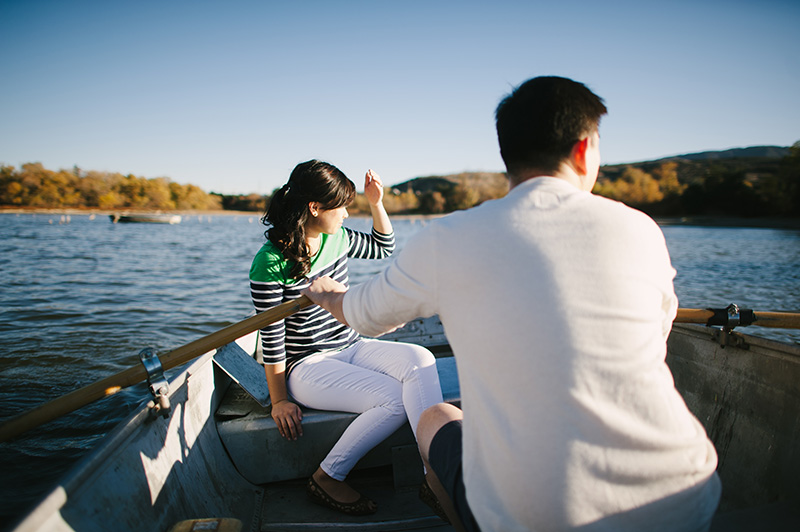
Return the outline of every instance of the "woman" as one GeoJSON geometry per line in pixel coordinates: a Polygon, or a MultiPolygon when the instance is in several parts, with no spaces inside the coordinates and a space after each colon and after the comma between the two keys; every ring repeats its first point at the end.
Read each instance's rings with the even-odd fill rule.
{"type": "MultiPolygon", "coordinates": [[[[309,480],[306,492],[314,502],[353,515],[373,514],[378,506],[345,483],[345,478],[359,459],[408,420],[415,434],[419,416],[427,407],[443,401],[434,356],[424,348],[416,345],[365,339],[318,306],[312,306],[261,330],[266,377],[272,402],[272,416],[282,436],[293,441],[302,435],[300,404],[309,408],[359,413],[309,480]]],[[[268,240],[255,256],[250,272],[251,294],[258,312],[295,298],[317,277],[329,276],[346,285],[348,281],[347,258],[379,259],[389,256],[394,248],[394,236],[391,224],[382,202],[384,190],[379,176],[370,170],[365,177],[365,194],[370,206],[373,222],[372,234],[356,232],[341,225],[348,216],[347,207],[355,196],[355,186],[340,170],[328,163],[312,160],[296,166],[286,184],[275,193],[262,220],[269,228],[265,233],[268,240]]]]}

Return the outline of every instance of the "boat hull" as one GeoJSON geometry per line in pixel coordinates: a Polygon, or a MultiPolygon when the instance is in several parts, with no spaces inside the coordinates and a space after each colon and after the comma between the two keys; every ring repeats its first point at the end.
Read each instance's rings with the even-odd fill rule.
{"type": "Polygon", "coordinates": [[[168,224],[176,224],[180,223],[182,219],[180,215],[160,214],[149,214],[127,215],[113,214],[109,217],[113,223],[145,223],[168,224]]]}
{"type": "Polygon", "coordinates": [[[713,329],[697,326],[675,324],[669,340],[667,360],[678,388],[690,409],[704,426],[717,451],[719,461],[718,470],[723,486],[723,497],[719,511],[759,506],[786,500],[800,500],[800,348],[734,332],[725,343],[737,342],[741,345],[723,345],[712,337],[713,329]]]}
{"type": "MultiPolygon", "coordinates": [[[[303,513],[302,481],[257,485],[246,478],[257,476],[261,484],[271,473],[246,471],[249,462],[229,459],[229,452],[258,454],[258,469],[279,468],[272,460],[287,460],[269,453],[269,438],[253,438],[252,449],[236,450],[227,448],[220,435],[236,424],[223,428],[225,414],[218,412],[227,389],[238,386],[213,363],[213,352],[199,357],[169,383],[172,414],[168,419],[153,416],[146,404],[108,435],[90,456],[84,459],[14,530],[18,532],[88,532],[108,530],[110,523],[117,532],[167,531],[181,520],[204,518],[234,518],[243,522],[243,531],[343,528],[342,518],[325,510],[315,523],[278,523],[279,515],[303,513]]],[[[706,327],[676,325],[668,343],[668,362],[687,405],[705,426],[719,453],[719,473],[723,483],[723,500],[712,530],[737,530],[736,524],[748,522],[737,511],[765,506],[751,518],[776,530],[800,530],[800,517],[794,509],[800,499],[800,390],[800,348],[743,335],[736,335],[741,344],[722,347],[706,327]]],[[[431,515],[407,520],[370,521],[351,518],[347,530],[452,530],[431,515]]],[[[396,447],[387,451],[394,454],[385,463],[410,463],[397,451],[408,449],[396,447]]],[[[425,329],[424,340],[439,355],[447,355],[446,347],[429,344],[432,337],[425,329]]],[[[248,422],[242,417],[242,432],[248,430],[248,422]]],[[[244,342],[250,350],[254,345],[252,339],[244,342]]]]}
{"type": "Polygon", "coordinates": [[[67,532],[148,531],[166,531],[181,520],[209,517],[251,516],[257,513],[259,489],[245,481],[233,467],[217,435],[213,415],[229,379],[212,362],[212,352],[198,359],[170,382],[171,417],[153,416],[145,404],[112,432],[92,454],[80,462],[50,495],[17,527],[17,531],[67,532]]]}

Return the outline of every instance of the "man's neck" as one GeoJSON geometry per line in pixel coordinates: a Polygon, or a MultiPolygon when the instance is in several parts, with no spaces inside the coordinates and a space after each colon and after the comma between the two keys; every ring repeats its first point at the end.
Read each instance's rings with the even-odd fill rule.
{"type": "Polygon", "coordinates": [[[581,178],[568,163],[562,163],[556,172],[549,173],[533,170],[522,172],[516,175],[509,174],[509,181],[511,189],[524,182],[541,177],[551,177],[563,180],[571,184],[577,188],[583,190],[582,185],[583,181],[581,178]]]}

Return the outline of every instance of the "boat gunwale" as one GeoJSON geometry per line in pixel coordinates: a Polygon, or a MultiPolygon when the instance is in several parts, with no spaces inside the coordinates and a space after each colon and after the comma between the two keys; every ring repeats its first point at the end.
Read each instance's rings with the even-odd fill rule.
{"type": "MultiPolygon", "coordinates": [[[[794,363],[800,362],[800,346],[784,341],[773,340],[734,329],[730,334],[735,338],[741,339],[745,345],[738,347],[747,350],[751,347],[759,348],[758,351],[750,351],[759,356],[768,356],[776,358],[781,358],[794,363]]],[[[699,325],[695,324],[675,323],[672,328],[686,334],[701,339],[714,342],[714,335],[722,328],[718,327],[699,325]]]]}
{"type": "MultiPolygon", "coordinates": [[[[146,394],[135,409],[125,418],[117,424],[85,455],[76,461],[55,484],[52,489],[30,507],[30,511],[19,519],[16,523],[12,523],[9,532],[20,532],[40,530],[47,520],[60,513],[64,506],[87,486],[85,481],[111,465],[109,460],[119,449],[123,448],[128,440],[136,436],[137,431],[154,419],[150,404],[153,398],[146,394]]],[[[212,378],[215,389],[219,390],[212,412],[216,410],[224,391],[232,381],[224,372],[216,372],[213,366],[213,358],[217,350],[211,350],[180,367],[168,380],[170,398],[186,385],[191,376],[204,370],[206,365],[211,365],[210,371],[215,372],[212,378]],[[216,387],[222,383],[221,388],[216,387]]]]}

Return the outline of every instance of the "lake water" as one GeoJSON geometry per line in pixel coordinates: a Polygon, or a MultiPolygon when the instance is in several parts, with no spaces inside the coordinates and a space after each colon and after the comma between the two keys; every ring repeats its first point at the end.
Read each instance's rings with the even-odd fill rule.
{"type": "MultiPolygon", "coordinates": [[[[0,219],[0,339],[0,419],[4,419],[139,363],[138,352],[148,345],[163,353],[243,319],[250,311],[248,274],[251,257],[264,241],[263,228],[257,215],[189,216],[179,225],[135,224],[111,224],[107,216],[71,216],[68,222],[59,215],[1,214],[0,219]]],[[[675,284],[682,308],[726,307],[731,302],[760,311],[800,311],[800,230],[678,226],[666,225],[663,229],[677,274],[675,284]]],[[[38,428],[13,442],[0,444],[0,530],[52,487],[67,468],[140,403],[145,395],[145,385],[137,385],[38,428]]],[[[351,278],[356,284],[386,265],[382,261],[352,261],[351,278]]],[[[399,247],[427,222],[423,219],[394,220],[399,247]]],[[[749,333],[800,344],[800,331],[751,328],[749,333]]],[[[352,218],[346,224],[356,229],[369,230],[370,220],[352,218]]]]}

